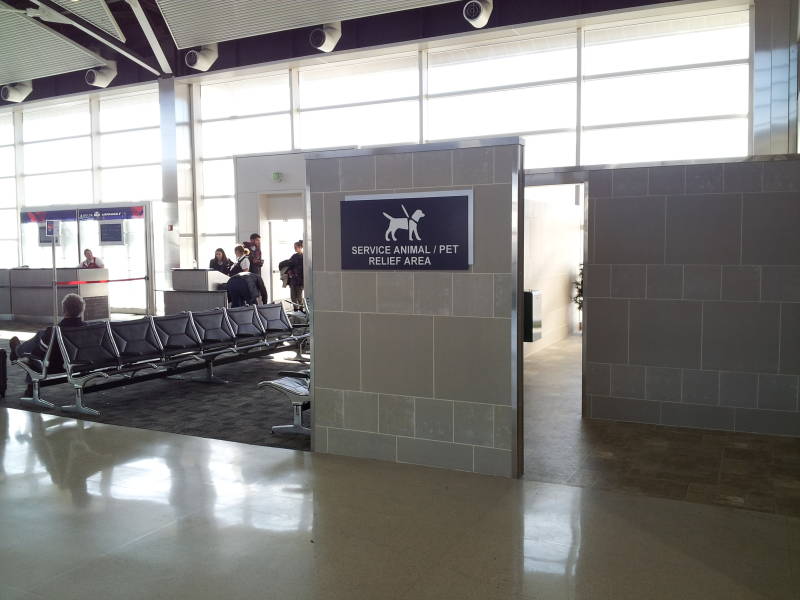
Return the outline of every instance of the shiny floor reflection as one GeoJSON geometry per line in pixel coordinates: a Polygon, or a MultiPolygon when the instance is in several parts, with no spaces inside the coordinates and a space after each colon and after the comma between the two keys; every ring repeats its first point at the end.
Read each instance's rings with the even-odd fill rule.
{"type": "Polygon", "coordinates": [[[334,598],[405,599],[522,599],[797,598],[800,593],[800,521],[788,517],[529,481],[515,481],[424,468],[266,448],[78,421],[0,408],[0,594],[3,599],[167,598],[172,599],[334,598]]]}

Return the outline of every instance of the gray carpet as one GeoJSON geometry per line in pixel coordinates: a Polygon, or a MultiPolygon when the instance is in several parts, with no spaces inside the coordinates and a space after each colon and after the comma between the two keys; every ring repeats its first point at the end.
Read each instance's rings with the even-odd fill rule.
{"type": "MultiPolygon", "coordinates": [[[[307,365],[285,360],[294,354],[285,352],[280,359],[257,358],[215,368],[218,376],[230,381],[230,385],[216,385],[197,382],[189,379],[202,377],[203,371],[186,374],[184,380],[158,379],[85,395],[85,404],[100,411],[100,416],[85,419],[104,423],[267,446],[306,450],[310,447],[309,437],[296,435],[272,435],[271,426],[292,423],[291,405],[284,395],[268,388],[257,388],[258,381],[278,378],[278,371],[306,369],[307,365]]],[[[32,411],[38,411],[18,401],[25,388],[24,373],[21,368],[8,364],[8,387],[5,399],[0,401],[4,406],[32,411]]],[[[43,398],[59,406],[73,403],[74,396],[68,385],[58,385],[42,389],[43,398]]],[[[35,331],[36,326],[17,322],[3,322],[0,329],[14,331],[35,331]]],[[[1,334],[0,346],[8,351],[8,334],[1,334]]],[[[62,414],[55,410],[39,412],[62,414]]],[[[307,425],[308,411],[303,415],[307,425]]]]}

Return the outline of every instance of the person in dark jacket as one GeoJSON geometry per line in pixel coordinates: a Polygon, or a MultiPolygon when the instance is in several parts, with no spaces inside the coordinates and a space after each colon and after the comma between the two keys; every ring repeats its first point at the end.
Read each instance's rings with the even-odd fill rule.
{"type": "Polygon", "coordinates": [[[259,294],[257,280],[261,277],[251,273],[244,272],[238,275],[232,276],[229,280],[227,286],[228,297],[232,308],[255,304],[259,294]]]}
{"type": "Polygon", "coordinates": [[[292,302],[300,309],[304,307],[303,300],[304,279],[303,252],[303,240],[298,240],[294,245],[295,253],[288,259],[279,263],[279,269],[286,269],[292,302]]]}
{"type": "Polygon", "coordinates": [[[250,235],[249,241],[242,242],[243,247],[249,250],[250,272],[261,276],[261,273],[264,262],[261,249],[261,237],[257,232],[250,235]]]}
{"type": "MultiPolygon", "coordinates": [[[[16,335],[9,340],[11,362],[22,358],[30,357],[39,360],[44,358],[53,334],[53,328],[49,327],[38,332],[30,339],[22,343],[16,335]]],[[[84,325],[83,315],[85,308],[85,301],[80,295],[71,293],[63,297],[62,304],[62,311],[63,317],[58,324],[59,327],[66,328],[80,327],[84,325]]],[[[58,372],[63,370],[63,360],[59,348],[54,348],[49,359],[48,372],[58,372]]],[[[30,375],[26,379],[28,384],[25,394],[26,398],[32,395],[30,375]]]]}
{"type": "Polygon", "coordinates": [[[217,248],[215,252],[215,257],[209,262],[209,269],[217,271],[222,273],[228,275],[233,264],[233,262],[226,255],[222,248],[217,248]]]}

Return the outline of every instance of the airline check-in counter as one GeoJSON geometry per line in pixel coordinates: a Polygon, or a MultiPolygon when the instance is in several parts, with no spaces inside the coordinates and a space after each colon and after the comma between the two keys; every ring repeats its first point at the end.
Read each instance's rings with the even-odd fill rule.
{"type": "Polygon", "coordinates": [[[229,276],[214,270],[204,269],[172,269],[172,284],[173,290],[164,291],[164,308],[165,314],[173,314],[188,310],[198,311],[227,306],[227,293],[223,286],[228,282],[229,276]]]}
{"type": "MultiPolygon", "coordinates": [[[[36,321],[51,321],[53,317],[52,269],[44,268],[16,268],[0,271],[0,314],[11,314],[13,318],[36,321]],[[6,297],[9,301],[9,307],[5,306],[6,297]],[[7,288],[1,287],[7,281],[7,288]],[[8,289],[8,294],[3,292],[8,289]]],[[[80,294],[87,304],[84,315],[85,320],[106,319],[110,317],[107,283],[82,283],[90,281],[108,280],[108,269],[97,269],[59,268],[56,272],[57,280],[62,283],[57,287],[58,308],[60,312],[60,303],[64,296],[70,293],[80,294]]]]}

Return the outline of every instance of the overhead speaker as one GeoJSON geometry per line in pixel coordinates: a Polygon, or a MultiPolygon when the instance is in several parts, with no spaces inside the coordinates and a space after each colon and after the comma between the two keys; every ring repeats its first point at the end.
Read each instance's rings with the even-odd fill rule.
{"type": "Polygon", "coordinates": [[[200,71],[207,71],[216,61],[218,57],[218,44],[215,43],[202,46],[199,50],[191,50],[186,53],[185,58],[185,64],[191,68],[200,71]]]}
{"type": "Polygon", "coordinates": [[[29,81],[6,85],[0,88],[0,99],[5,101],[18,103],[26,99],[32,92],[32,82],[29,81]]]}
{"type": "Polygon", "coordinates": [[[464,19],[476,28],[482,28],[487,24],[493,9],[493,0],[470,0],[464,5],[463,12],[464,19]]]}
{"type": "Polygon", "coordinates": [[[100,88],[105,88],[117,77],[117,66],[116,61],[108,60],[106,66],[88,70],[85,75],[85,80],[88,85],[100,88]]]}
{"type": "Polygon", "coordinates": [[[309,38],[310,45],[316,49],[323,52],[331,52],[338,43],[341,37],[341,22],[334,22],[322,26],[311,31],[309,38]]]}

